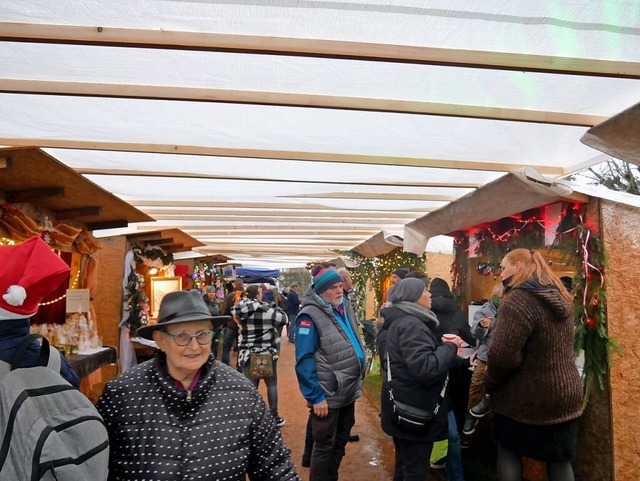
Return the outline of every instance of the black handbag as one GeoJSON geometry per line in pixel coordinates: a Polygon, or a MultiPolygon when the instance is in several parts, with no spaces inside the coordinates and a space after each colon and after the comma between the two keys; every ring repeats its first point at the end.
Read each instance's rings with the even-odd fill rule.
{"type": "Polygon", "coordinates": [[[440,396],[436,405],[432,412],[403,403],[394,398],[393,390],[391,386],[392,377],[388,351],[386,352],[387,370],[387,379],[389,387],[389,396],[392,406],[392,420],[395,425],[404,431],[416,434],[426,434],[431,426],[432,421],[438,413],[445,394],[449,379],[447,374],[444,384],[440,392],[440,396]]]}

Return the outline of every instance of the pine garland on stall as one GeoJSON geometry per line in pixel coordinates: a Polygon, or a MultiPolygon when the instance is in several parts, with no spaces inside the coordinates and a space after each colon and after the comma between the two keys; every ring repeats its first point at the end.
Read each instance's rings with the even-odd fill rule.
{"type": "Polygon", "coordinates": [[[144,277],[132,269],[127,280],[127,293],[125,297],[126,310],[130,313],[125,323],[129,329],[131,337],[136,337],[139,328],[147,325],[149,321],[149,300],[144,291],[144,277]]]}
{"type": "MultiPolygon", "coordinates": [[[[406,267],[412,270],[420,270],[425,271],[426,261],[424,255],[420,256],[400,250],[399,249],[377,257],[364,257],[352,251],[340,251],[340,254],[345,256],[358,263],[358,267],[354,269],[351,273],[355,288],[360,299],[366,299],[366,286],[368,280],[375,295],[375,299],[374,312],[377,312],[383,301],[384,295],[384,283],[394,270],[400,267],[406,267]]],[[[360,301],[358,317],[364,319],[365,303],[360,301]]]]}
{"type": "Polygon", "coordinates": [[[558,229],[556,245],[560,247],[566,260],[576,265],[576,274],[573,281],[575,295],[574,308],[576,326],[575,330],[574,349],[576,357],[584,353],[585,405],[596,386],[600,392],[604,391],[607,373],[611,366],[611,358],[613,350],[622,353],[621,347],[616,341],[608,336],[606,325],[607,314],[606,309],[606,294],[605,271],[608,265],[604,244],[596,232],[588,227],[583,220],[585,214],[576,206],[569,206],[558,229]]]}

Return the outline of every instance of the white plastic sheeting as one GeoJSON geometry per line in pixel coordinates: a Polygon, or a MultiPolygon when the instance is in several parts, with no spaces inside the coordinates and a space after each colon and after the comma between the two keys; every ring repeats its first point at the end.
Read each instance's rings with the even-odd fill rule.
{"type": "Polygon", "coordinates": [[[224,255],[254,265],[286,266],[335,257],[335,251],[353,248],[383,230],[399,234],[405,225],[510,172],[530,165],[549,178],[561,177],[607,158],[579,142],[588,128],[637,102],[640,97],[640,2],[577,0],[570,2],[471,1],[203,0],[55,0],[0,0],[0,146],[37,146],[151,216],[158,222],[96,233],[102,235],[175,226],[208,245],[201,252],[224,255]]]}

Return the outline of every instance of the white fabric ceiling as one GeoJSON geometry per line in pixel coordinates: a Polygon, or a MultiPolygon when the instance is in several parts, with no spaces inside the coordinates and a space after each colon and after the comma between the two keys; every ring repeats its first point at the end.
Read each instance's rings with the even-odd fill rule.
{"type": "Polygon", "coordinates": [[[226,255],[246,265],[299,265],[311,260],[335,257],[335,249],[350,249],[381,231],[401,233],[404,225],[513,170],[530,165],[546,176],[561,177],[607,158],[579,142],[588,128],[633,104],[640,98],[640,3],[633,1],[576,0],[564,2],[478,1],[365,1],[241,0],[218,2],[203,0],[110,1],[84,0],[0,0],[0,145],[35,145],[158,220],[128,227],[128,231],[178,227],[208,245],[201,252],[226,255]]]}

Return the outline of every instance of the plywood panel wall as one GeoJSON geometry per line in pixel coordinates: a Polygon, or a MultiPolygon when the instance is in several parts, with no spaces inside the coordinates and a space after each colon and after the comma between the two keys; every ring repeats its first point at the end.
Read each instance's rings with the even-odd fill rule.
{"type": "Polygon", "coordinates": [[[624,349],[623,357],[615,355],[610,378],[612,423],[613,427],[613,448],[615,481],[637,481],[640,477],[640,436],[635,428],[640,425],[640,410],[638,403],[640,396],[640,369],[637,362],[640,356],[640,277],[638,268],[640,255],[640,214],[637,208],[603,201],[601,209],[604,241],[609,255],[609,268],[607,273],[608,321],[608,334],[617,340],[624,349]]]}

